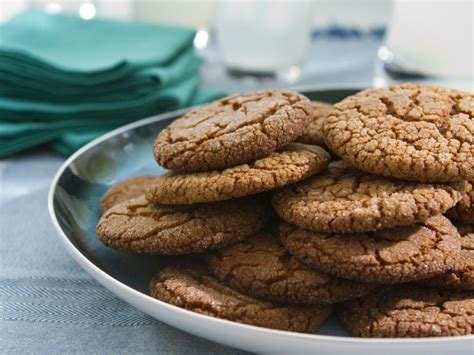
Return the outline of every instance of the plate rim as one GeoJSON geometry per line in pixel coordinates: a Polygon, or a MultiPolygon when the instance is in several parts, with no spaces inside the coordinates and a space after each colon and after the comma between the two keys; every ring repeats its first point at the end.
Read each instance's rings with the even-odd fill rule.
{"type": "MultiPolygon", "coordinates": [[[[54,199],[61,176],[76,159],[95,146],[113,137],[129,130],[174,117],[178,117],[199,106],[194,106],[149,117],[124,125],[104,134],[83,146],[69,157],[61,166],[55,174],[50,186],[48,194],[48,210],[51,221],[56,232],[64,247],[76,262],[90,275],[103,286],[125,302],[130,303],[114,291],[116,289],[144,302],[151,302],[169,311],[181,313],[185,316],[198,320],[202,319],[217,325],[221,324],[236,330],[250,330],[258,334],[275,335],[294,339],[322,341],[348,345],[369,345],[377,346],[426,344],[467,342],[474,339],[474,335],[412,338],[368,338],[345,336],[311,334],[285,331],[239,323],[228,320],[201,314],[172,305],[154,298],[131,287],[121,282],[97,266],[73,244],[61,227],[58,220],[54,206],[54,199]],[[113,291],[107,285],[114,285],[113,291]]],[[[312,91],[360,90],[365,88],[360,86],[300,86],[291,89],[299,92],[312,91]]],[[[148,315],[167,324],[169,323],[153,316],[148,315]]]]}

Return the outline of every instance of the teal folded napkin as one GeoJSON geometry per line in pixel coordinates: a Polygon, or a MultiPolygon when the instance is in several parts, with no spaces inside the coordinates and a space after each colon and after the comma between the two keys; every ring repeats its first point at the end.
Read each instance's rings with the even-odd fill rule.
{"type": "Polygon", "coordinates": [[[0,98],[0,116],[3,120],[7,120],[11,121],[28,119],[28,121],[49,121],[94,118],[105,120],[117,120],[121,118],[141,113],[145,115],[153,114],[156,111],[163,112],[172,109],[182,107],[197,88],[199,79],[196,74],[185,79],[172,84],[170,87],[165,87],[160,90],[152,92],[148,95],[130,99],[105,102],[83,103],[79,101],[71,104],[54,103],[43,101],[28,101],[4,96],[0,98]]]}
{"type": "Polygon", "coordinates": [[[22,13],[0,27],[0,54],[5,53],[13,60],[20,57],[26,64],[56,72],[58,76],[70,82],[89,82],[101,83],[117,79],[135,69],[146,66],[164,64],[173,60],[184,50],[191,46],[195,34],[193,30],[182,27],[140,23],[133,23],[105,20],[99,20],[85,21],[77,17],[65,15],[52,15],[33,9],[22,13]]]}
{"type": "Polygon", "coordinates": [[[196,55],[192,47],[177,57],[175,61],[166,64],[143,68],[137,71],[132,75],[127,76],[120,80],[102,84],[67,84],[53,81],[50,76],[46,76],[40,80],[33,81],[28,71],[7,72],[3,70],[2,64],[0,60],[0,96],[5,95],[9,97],[62,103],[75,102],[101,102],[114,101],[146,95],[174,82],[195,74],[202,62],[196,55]]]}
{"type": "Polygon", "coordinates": [[[101,20],[85,21],[69,15],[51,15],[34,9],[24,12],[7,23],[0,25],[0,156],[5,156],[27,148],[46,143],[62,154],[69,154],[92,139],[112,129],[135,120],[168,111],[199,104],[221,97],[221,92],[201,88],[199,84],[199,68],[201,61],[195,54],[193,46],[194,30],[181,27],[101,20]]]}
{"type": "Polygon", "coordinates": [[[105,112],[100,120],[97,116],[87,117],[78,113],[77,118],[64,120],[59,113],[56,119],[22,121],[14,120],[0,120],[0,157],[9,155],[13,153],[45,143],[52,142],[52,148],[64,155],[69,155],[91,140],[113,129],[130,122],[156,114],[196,105],[215,100],[223,96],[222,92],[215,90],[199,88],[197,79],[194,77],[170,86],[154,95],[154,100],[149,100],[151,105],[148,110],[144,107],[126,114],[113,110],[117,114],[110,116],[105,112]]]}

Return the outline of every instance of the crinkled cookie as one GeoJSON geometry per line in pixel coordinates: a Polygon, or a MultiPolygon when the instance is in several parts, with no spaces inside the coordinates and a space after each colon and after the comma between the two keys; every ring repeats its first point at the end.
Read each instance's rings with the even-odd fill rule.
{"type": "Polygon", "coordinates": [[[172,255],[202,252],[211,249],[219,248],[239,241],[251,236],[265,225],[268,214],[266,205],[258,199],[251,198],[235,200],[211,204],[202,204],[190,206],[165,206],[155,205],[149,202],[143,196],[136,199],[129,200],[110,209],[102,216],[97,227],[97,234],[100,240],[109,246],[116,249],[145,254],[168,254],[172,255]]]}
{"type": "Polygon", "coordinates": [[[456,260],[456,265],[450,270],[448,272],[432,278],[420,281],[424,285],[441,289],[449,289],[474,290],[474,226],[470,225],[463,225],[459,226],[456,226],[461,236],[461,251],[460,255],[456,260]]]}
{"type": "Polygon", "coordinates": [[[229,288],[222,284],[199,267],[188,267],[172,266],[164,269],[157,273],[150,284],[150,290],[151,296],[160,300],[182,308],[206,315],[226,319],[235,322],[276,329],[299,332],[311,332],[326,320],[331,312],[331,306],[327,305],[317,306],[295,306],[272,303],[251,298],[229,288]]]}
{"type": "Polygon", "coordinates": [[[256,194],[257,193],[275,189],[304,179],[326,169],[330,159],[329,154],[320,147],[296,143],[292,143],[278,152],[273,153],[250,164],[245,164],[219,171],[195,173],[183,173],[169,172],[157,178],[147,192],[146,196],[149,201],[162,204],[192,204],[197,203],[219,201],[256,194]]]}
{"type": "Polygon", "coordinates": [[[382,230],[364,233],[327,234],[308,231],[283,223],[280,228],[280,238],[285,246],[296,258],[320,271],[339,277],[366,282],[393,284],[420,280],[441,274],[455,267],[456,261],[460,254],[461,248],[461,238],[455,227],[442,214],[430,218],[425,222],[410,226],[382,230]]]}
{"type": "Polygon", "coordinates": [[[273,199],[274,208],[281,218],[288,222],[309,230],[321,232],[362,232],[371,231],[398,226],[402,226],[424,221],[430,217],[444,212],[455,205],[461,197],[461,193],[452,186],[447,184],[426,184],[386,178],[365,173],[353,168],[342,162],[334,162],[329,165],[328,171],[277,192],[273,199]]]}
{"type": "Polygon", "coordinates": [[[326,143],[341,158],[352,165],[366,172],[408,180],[430,182],[443,182],[467,180],[474,181],[474,97],[472,93],[420,84],[400,84],[381,89],[368,89],[349,97],[334,105],[331,115],[326,119],[323,129],[326,143]]]}
{"type": "Polygon", "coordinates": [[[114,185],[109,189],[105,193],[101,199],[99,207],[100,213],[102,215],[109,209],[115,205],[125,201],[132,198],[136,198],[145,194],[149,187],[156,177],[150,176],[138,176],[123,180],[114,185]]]}
{"type": "Polygon", "coordinates": [[[386,288],[358,299],[341,304],[337,308],[338,314],[344,325],[354,336],[365,337],[432,337],[447,336],[470,335],[474,334],[474,292],[448,291],[442,291],[431,289],[421,289],[415,286],[401,285],[396,287],[386,288]]]}
{"type": "Polygon", "coordinates": [[[300,262],[287,251],[281,244],[276,233],[269,229],[264,229],[251,238],[228,247],[217,250],[208,257],[208,266],[211,272],[220,280],[231,287],[251,296],[278,302],[302,304],[320,304],[333,303],[359,297],[367,293],[372,289],[372,285],[334,277],[311,268],[300,262]]]}
{"type": "Polygon", "coordinates": [[[177,119],[161,132],[154,143],[154,155],[158,163],[165,168],[179,172],[192,172],[222,169],[250,162],[266,156],[293,141],[303,133],[312,118],[312,109],[311,102],[304,96],[294,92],[269,90],[231,96],[198,108],[177,119]]]}

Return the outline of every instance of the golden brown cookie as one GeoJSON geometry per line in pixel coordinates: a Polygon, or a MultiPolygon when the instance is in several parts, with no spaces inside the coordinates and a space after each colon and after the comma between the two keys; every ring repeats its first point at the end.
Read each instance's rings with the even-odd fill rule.
{"type": "Polygon", "coordinates": [[[273,199],[273,207],[283,220],[303,228],[319,232],[360,232],[373,231],[385,228],[408,225],[423,221],[432,216],[445,212],[459,201],[461,194],[451,186],[446,184],[439,184],[433,185],[386,178],[365,173],[350,167],[343,162],[334,162],[329,165],[328,171],[277,192],[273,199]]]}
{"type": "Polygon", "coordinates": [[[205,204],[189,206],[165,206],[155,205],[149,202],[143,196],[136,199],[129,200],[110,209],[102,216],[97,227],[97,234],[100,240],[112,248],[138,253],[151,254],[168,254],[172,255],[202,252],[209,249],[219,248],[238,241],[250,236],[263,227],[267,219],[267,209],[264,203],[258,199],[249,198],[211,204],[205,204]]]}
{"type": "Polygon", "coordinates": [[[315,306],[299,306],[281,305],[254,299],[244,295],[227,287],[198,267],[178,267],[168,267],[158,272],[151,282],[150,287],[151,296],[160,300],[182,308],[206,315],[221,318],[240,323],[276,329],[299,332],[312,332],[321,324],[322,324],[331,312],[331,306],[327,305],[315,306]]]}
{"type": "Polygon", "coordinates": [[[208,268],[218,279],[231,287],[251,296],[277,302],[301,304],[320,304],[333,303],[358,297],[367,293],[372,289],[372,285],[336,278],[310,268],[300,262],[287,251],[279,242],[277,234],[269,230],[263,230],[253,237],[226,248],[217,250],[208,257],[208,268]]]}
{"type": "Polygon", "coordinates": [[[249,162],[266,156],[293,141],[302,134],[312,118],[312,107],[310,101],[302,95],[289,91],[276,91],[270,90],[230,96],[205,106],[199,107],[173,122],[159,134],[154,146],[154,156],[160,165],[171,170],[179,172],[191,172],[221,169],[249,162]]]}
{"type": "Polygon", "coordinates": [[[474,290],[474,225],[462,225],[456,227],[461,236],[461,252],[459,258],[456,259],[456,264],[453,269],[444,274],[429,279],[423,280],[419,283],[425,284],[424,285],[441,289],[474,290]]]}
{"type": "Polygon", "coordinates": [[[430,337],[468,335],[474,334],[474,292],[450,291],[440,291],[432,289],[421,289],[415,286],[402,285],[395,287],[383,288],[364,297],[340,304],[337,308],[338,315],[347,329],[355,336],[364,337],[430,337]]]}
{"type": "Polygon", "coordinates": [[[304,179],[326,168],[330,159],[329,154],[320,147],[295,143],[291,143],[279,152],[273,153],[250,164],[246,164],[218,171],[195,173],[181,173],[169,172],[157,178],[145,195],[149,201],[162,204],[189,204],[218,201],[251,195],[261,192],[275,189],[304,179]]]}
{"type": "Polygon", "coordinates": [[[298,137],[298,142],[316,145],[324,147],[327,145],[324,140],[323,129],[323,123],[330,113],[332,109],[332,105],[327,103],[316,101],[312,101],[313,113],[312,119],[307,128],[303,133],[299,139],[298,137]]]}
{"type": "Polygon", "coordinates": [[[156,177],[150,176],[138,176],[123,180],[114,185],[109,189],[105,193],[101,199],[99,208],[101,216],[104,213],[113,206],[132,198],[136,198],[145,194],[149,187],[156,177]]]}
{"type": "Polygon", "coordinates": [[[339,277],[366,282],[392,284],[419,280],[441,274],[454,267],[460,252],[461,246],[460,237],[456,229],[447,218],[439,215],[430,218],[425,222],[414,225],[365,233],[327,234],[311,232],[283,223],[280,228],[280,238],[287,249],[299,260],[323,272],[339,277]]]}
{"type": "Polygon", "coordinates": [[[462,195],[461,199],[456,206],[447,211],[446,216],[452,220],[459,221],[463,223],[474,223],[474,182],[470,181],[464,181],[464,191],[462,195]]]}
{"type": "Polygon", "coordinates": [[[364,171],[380,175],[415,181],[436,182],[443,182],[467,180],[474,181],[474,95],[470,93],[420,84],[401,84],[382,89],[369,89],[347,98],[334,106],[331,114],[326,120],[323,129],[326,143],[340,157],[352,165],[364,171]]]}

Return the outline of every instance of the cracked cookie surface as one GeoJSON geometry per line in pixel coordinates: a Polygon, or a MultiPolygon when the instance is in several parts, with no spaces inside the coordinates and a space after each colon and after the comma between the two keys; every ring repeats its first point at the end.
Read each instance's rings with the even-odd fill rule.
{"type": "Polygon", "coordinates": [[[102,215],[109,209],[114,206],[129,199],[136,198],[144,195],[156,177],[150,176],[138,176],[123,180],[117,183],[107,190],[101,199],[99,207],[100,213],[102,215]]]}
{"type": "Polygon", "coordinates": [[[340,304],[336,310],[345,327],[355,336],[364,337],[430,337],[468,335],[474,334],[474,292],[450,291],[441,291],[430,289],[421,289],[415,286],[402,285],[397,287],[391,287],[370,294],[361,298],[340,304]]]}
{"type": "Polygon", "coordinates": [[[287,251],[281,244],[275,232],[264,229],[251,238],[226,248],[215,251],[207,258],[209,270],[221,281],[235,289],[251,296],[277,302],[304,304],[324,304],[338,302],[362,296],[372,289],[372,285],[333,277],[313,269],[300,262],[287,251]]]}
{"type": "Polygon", "coordinates": [[[409,180],[431,182],[442,182],[468,180],[474,181],[474,95],[470,93],[426,85],[402,84],[383,89],[369,89],[347,98],[334,106],[331,115],[326,119],[323,129],[326,143],[340,157],[352,165],[364,171],[380,175],[409,180]]]}
{"type": "Polygon", "coordinates": [[[202,252],[206,250],[222,247],[250,236],[263,227],[268,216],[267,209],[264,203],[258,199],[249,198],[211,204],[206,204],[190,206],[165,206],[155,205],[149,202],[143,196],[136,199],[129,200],[113,207],[104,214],[97,225],[97,235],[104,244],[116,249],[147,254],[167,254],[172,255],[202,252]]]}
{"type": "Polygon", "coordinates": [[[230,96],[205,106],[195,109],[172,123],[159,134],[154,145],[154,157],[160,165],[168,169],[179,172],[192,172],[222,169],[253,161],[266,156],[293,141],[301,135],[312,118],[312,107],[310,101],[304,96],[294,92],[286,91],[274,91],[270,90],[230,96]]]}
{"type": "Polygon", "coordinates": [[[474,225],[461,225],[456,227],[461,236],[461,250],[459,258],[456,261],[456,265],[448,272],[430,279],[422,280],[421,283],[428,286],[443,289],[474,290],[474,225]]]}
{"type": "Polygon", "coordinates": [[[430,217],[427,221],[415,225],[364,233],[326,234],[307,231],[284,223],[280,226],[280,238],[283,244],[296,258],[320,271],[339,277],[366,282],[382,283],[387,284],[408,282],[427,278],[441,274],[454,267],[461,250],[461,244],[460,237],[455,227],[442,215],[430,217]]]}
{"type": "Polygon", "coordinates": [[[299,332],[312,332],[326,319],[331,312],[331,306],[327,305],[315,306],[293,306],[276,304],[251,298],[229,288],[201,269],[196,267],[185,267],[178,266],[166,268],[157,273],[150,284],[150,292],[152,297],[182,308],[206,315],[221,318],[240,323],[276,329],[299,332]]]}
{"type": "Polygon", "coordinates": [[[434,215],[443,213],[456,204],[461,197],[461,193],[448,184],[425,184],[391,179],[365,173],[349,166],[342,161],[330,163],[328,171],[277,192],[273,199],[273,207],[283,220],[303,228],[319,232],[364,232],[399,226],[409,225],[417,222],[421,222],[434,215]]]}
{"type": "Polygon", "coordinates": [[[324,140],[323,129],[323,124],[326,119],[329,115],[332,109],[332,105],[327,103],[316,101],[312,101],[313,113],[312,119],[309,124],[307,128],[297,141],[303,143],[316,145],[324,147],[327,145],[324,140]]]}
{"type": "Polygon", "coordinates": [[[330,159],[329,154],[320,147],[295,143],[291,143],[280,151],[271,154],[250,164],[245,164],[220,171],[215,171],[196,173],[183,173],[169,172],[157,178],[147,192],[146,196],[149,201],[162,204],[191,204],[205,202],[219,201],[256,194],[257,193],[275,189],[304,179],[326,168],[330,159]]]}
{"type": "Polygon", "coordinates": [[[462,195],[461,199],[456,206],[451,209],[447,211],[446,216],[453,220],[459,221],[463,223],[474,223],[474,182],[470,181],[464,181],[464,191],[462,195]]]}

